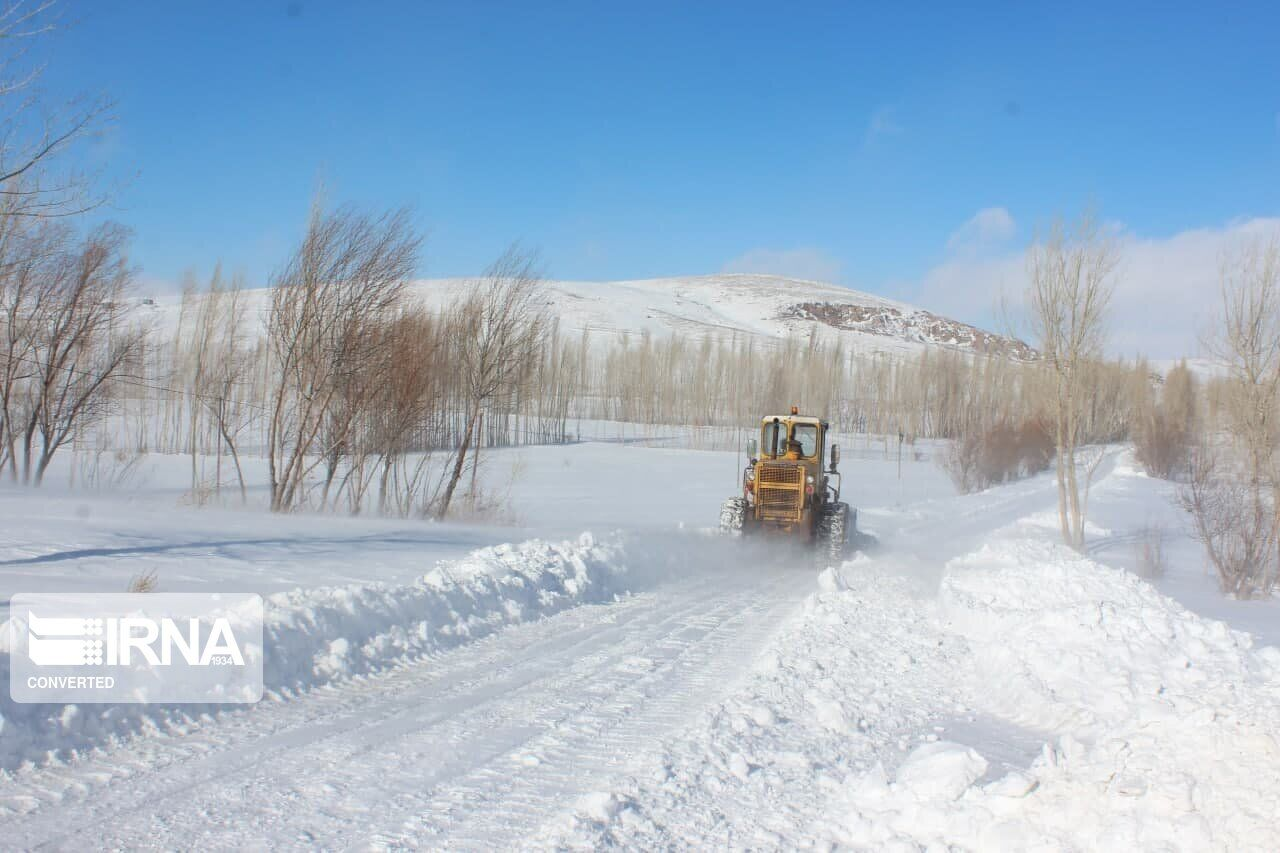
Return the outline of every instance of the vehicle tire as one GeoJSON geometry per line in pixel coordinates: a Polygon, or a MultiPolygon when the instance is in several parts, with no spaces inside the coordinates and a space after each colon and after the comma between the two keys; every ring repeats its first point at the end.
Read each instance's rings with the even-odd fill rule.
{"type": "Polygon", "coordinates": [[[820,515],[816,532],[815,545],[819,559],[824,559],[835,565],[839,565],[843,561],[849,537],[853,530],[856,517],[845,502],[837,502],[825,505],[820,515]]]}
{"type": "Polygon", "coordinates": [[[722,533],[741,533],[744,528],[748,507],[746,499],[739,497],[726,500],[722,506],[720,517],[720,529],[722,533]]]}

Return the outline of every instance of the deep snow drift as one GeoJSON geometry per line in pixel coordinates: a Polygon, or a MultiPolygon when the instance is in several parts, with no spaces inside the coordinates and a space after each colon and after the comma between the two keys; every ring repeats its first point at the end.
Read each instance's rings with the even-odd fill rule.
{"type": "Polygon", "coordinates": [[[1138,475],[1125,451],[1112,452],[1093,491],[1090,547],[1084,556],[1055,545],[1050,477],[956,498],[928,460],[908,459],[900,482],[893,462],[871,452],[846,461],[848,491],[880,545],[838,567],[817,567],[797,552],[722,540],[705,532],[734,477],[735,454],[648,448],[619,443],[503,451],[496,466],[525,472],[509,489],[522,529],[174,510],[166,491],[139,489],[128,502],[0,490],[0,581],[6,594],[29,588],[119,588],[138,567],[159,569],[162,584],[261,591],[268,595],[268,701],[245,709],[2,706],[0,828],[18,846],[470,846],[789,847],[827,843],[866,849],[923,848],[939,843],[966,849],[1272,849],[1280,797],[1280,655],[1276,643],[1277,603],[1222,601],[1181,527],[1168,485],[1138,475]],[[1167,526],[1169,567],[1155,585],[1134,576],[1136,533],[1153,522],[1167,526]],[[676,495],[664,487],[677,475],[692,486],[676,495]]]}

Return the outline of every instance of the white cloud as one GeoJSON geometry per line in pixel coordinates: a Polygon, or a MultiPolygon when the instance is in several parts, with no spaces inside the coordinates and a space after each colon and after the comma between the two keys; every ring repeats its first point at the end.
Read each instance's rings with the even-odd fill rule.
{"type": "Polygon", "coordinates": [[[750,273],[776,275],[822,282],[840,282],[844,263],[821,249],[810,247],[800,247],[792,249],[778,250],[763,248],[752,249],[724,264],[721,271],[733,273],[750,273]]]}
{"type": "Polygon", "coordinates": [[[994,244],[1004,243],[1013,237],[1016,232],[1016,224],[1008,210],[1002,207],[988,207],[980,210],[950,235],[946,245],[948,251],[956,253],[975,253],[994,244]]]}
{"type": "MultiPolygon", "coordinates": [[[[1131,357],[1139,354],[1158,359],[1200,355],[1199,342],[1218,310],[1218,266],[1224,252],[1250,238],[1267,232],[1280,236],[1280,219],[1257,219],[1229,223],[1219,227],[1187,230],[1165,238],[1146,238],[1130,233],[1122,234],[1122,256],[1109,324],[1111,353],[1131,357]]],[[[1025,249],[985,256],[961,255],[952,257],[930,270],[918,283],[913,298],[923,308],[958,319],[990,327],[1002,295],[1017,308],[1027,287],[1025,249]]]]}

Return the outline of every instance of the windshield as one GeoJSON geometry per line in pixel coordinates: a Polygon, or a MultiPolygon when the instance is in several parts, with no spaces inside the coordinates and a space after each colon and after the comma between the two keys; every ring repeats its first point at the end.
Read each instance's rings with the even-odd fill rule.
{"type": "Polygon", "coordinates": [[[817,445],[817,426],[810,424],[796,424],[793,430],[793,438],[800,443],[802,456],[811,457],[816,455],[817,445]]]}
{"type": "Polygon", "coordinates": [[[787,425],[783,423],[772,423],[765,426],[761,450],[762,455],[781,456],[786,453],[787,433],[787,425]]]}

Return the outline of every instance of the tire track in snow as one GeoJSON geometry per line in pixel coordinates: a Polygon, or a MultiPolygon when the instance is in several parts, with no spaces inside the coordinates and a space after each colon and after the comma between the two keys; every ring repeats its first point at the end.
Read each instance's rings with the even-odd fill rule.
{"type": "Polygon", "coordinates": [[[647,655],[657,653],[659,659],[641,658],[608,674],[612,682],[597,703],[567,700],[562,710],[569,727],[548,729],[494,765],[481,768],[449,787],[431,802],[428,813],[411,819],[401,834],[379,840],[392,846],[413,843],[433,828],[439,832],[439,842],[451,849],[512,848],[583,794],[634,768],[658,746],[662,735],[676,730],[723,695],[778,626],[779,617],[796,601],[784,592],[795,582],[787,577],[732,598],[686,627],[645,648],[647,655]],[[467,814],[457,827],[450,824],[450,814],[467,814]],[[527,767],[530,757],[538,761],[532,768],[527,767]]]}
{"type": "Polygon", "coordinates": [[[582,607],[389,672],[313,692],[304,698],[228,716],[185,735],[142,739],[124,750],[73,765],[23,773],[0,786],[0,804],[9,811],[0,826],[25,846],[75,847],[192,844],[200,839],[219,844],[301,843],[341,846],[377,838],[393,843],[449,843],[450,833],[517,835],[566,805],[564,796],[621,769],[621,759],[641,750],[715,697],[776,623],[775,616],[804,594],[794,575],[702,574],[614,604],[582,607]],[[637,709],[646,716],[635,731],[637,709]]]}

